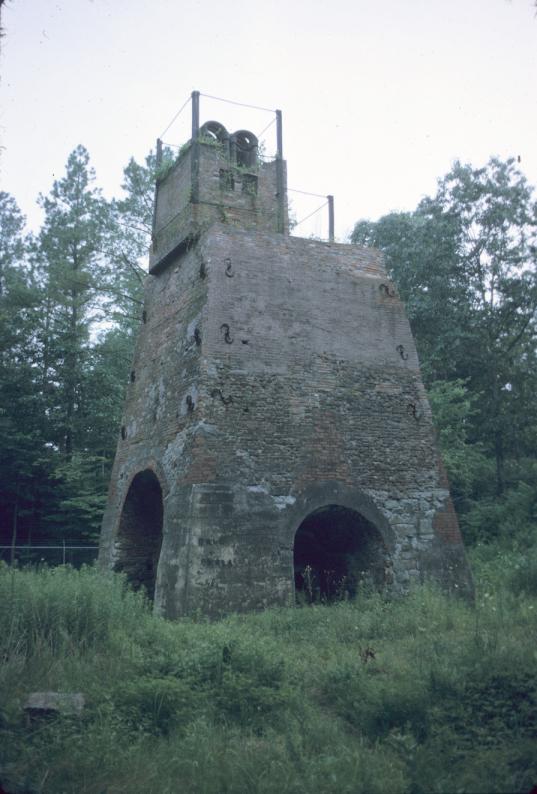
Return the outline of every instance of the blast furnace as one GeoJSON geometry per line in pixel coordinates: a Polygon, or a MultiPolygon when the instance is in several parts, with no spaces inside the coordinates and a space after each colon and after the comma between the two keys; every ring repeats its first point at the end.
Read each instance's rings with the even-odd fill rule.
{"type": "Polygon", "coordinates": [[[293,603],[296,595],[303,598],[353,596],[361,584],[404,593],[412,583],[432,576],[447,588],[472,596],[472,582],[435,435],[410,328],[401,302],[376,250],[289,236],[287,215],[286,170],[281,144],[281,114],[278,118],[278,155],[269,163],[260,159],[255,135],[243,129],[232,134],[214,120],[199,127],[197,97],[193,95],[193,135],[175,163],[157,180],[153,239],[143,312],[102,529],[100,564],[124,572],[134,586],[145,587],[158,613],[173,618],[197,612],[210,615],[293,603]]]}

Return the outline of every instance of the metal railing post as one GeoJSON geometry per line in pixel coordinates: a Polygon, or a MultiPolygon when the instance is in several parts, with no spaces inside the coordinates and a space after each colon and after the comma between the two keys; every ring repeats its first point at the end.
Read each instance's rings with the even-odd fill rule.
{"type": "Polygon", "coordinates": [[[159,173],[162,163],[162,140],[157,137],[156,148],[156,161],[155,184],[153,208],[152,221],[152,230],[151,239],[153,252],[155,251],[156,241],[156,230],[157,208],[157,198],[159,179],[159,173]]]}
{"type": "Polygon", "coordinates": [[[328,205],[328,213],[329,227],[328,236],[329,242],[334,242],[335,240],[334,210],[334,199],[333,195],[327,195],[328,205]]]}
{"type": "Polygon", "coordinates": [[[191,157],[191,202],[195,204],[199,202],[199,132],[200,114],[199,110],[200,106],[199,100],[200,96],[200,91],[193,91],[191,95],[192,105],[192,133],[191,140],[192,144],[191,157]]]}
{"type": "Polygon", "coordinates": [[[278,208],[277,231],[281,233],[285,233],[285,192],[284,183],[283,160],[283,141],[282,118],[282,114],[281,110],[276,110],[276,129],[277,141],[276,164],[277,200],[278,208]]]}

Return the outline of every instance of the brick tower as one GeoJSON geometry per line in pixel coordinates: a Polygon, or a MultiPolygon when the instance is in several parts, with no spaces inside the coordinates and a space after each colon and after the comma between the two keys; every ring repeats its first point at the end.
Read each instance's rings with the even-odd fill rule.
{"type": "Polygon", "coordinates": [[[362,581],[397,593],[430,576],[471,598],[472,582],[435,437],[411,331],[401,303],[376,250],[293,237],[288,235],[285,164],[282,157],[280,113],[278,117],[278,155],[272,163],[259,161],[256,137],[244,129],[230,135],[219,122],[199,126],[198,95],[193,93],[193,138],[156,188],[153,243],[143,313],[101,535],[100,565],[124,571],[134,586],[145,586],[158,612],[172,618],[198,611],[209,615],[293,603],[295,598],[352,596],[362,581]]]}

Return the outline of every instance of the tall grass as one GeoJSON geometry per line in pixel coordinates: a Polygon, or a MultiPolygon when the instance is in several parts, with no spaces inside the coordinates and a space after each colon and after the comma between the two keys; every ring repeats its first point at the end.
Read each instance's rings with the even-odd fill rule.
{"type": "Polygon", "coordinates": [[[132,631],[140,620],[147,623],[148,611],[147,606],[142,597],[128,589],[121,577],[100,575],[93,568],[82,568],[79,572],[69,567],[43,568],[36,574],[32,569],[17,570],[0,563],[0,646],[5,653],[13,650],[10,644],[15,643],[17,652],[30,656],[36,651],[36,644],[46,644],[54,654],[69,651],[72,646],[78,649],[105,647],[117,630],[132,631]]]}
{"type": "Polygon", "coordinates": [[[272,610],[210,623],[184,620],[173,624],[152,616],[143,598],[127,589],[121,576],[101,574],[93,569],[46,568],[36,572],[0,567],[0,782],[9,792],[193,792],[340,793],[525,792],[537,782],[537,658],[535,647],[537,600],[531,588],[521,590],[511,574],[517,564],[514,556],[499,561],[482,549],[475,552],[479,594],[475,609],[446,598],[432,587],[420,588],[402,601],[388,601],[375,594],[335,605],[272,610]],[[30,690],[84,691],[87,704],[81,719],[66,716],[27,723],[21,708],[30,690]]]}

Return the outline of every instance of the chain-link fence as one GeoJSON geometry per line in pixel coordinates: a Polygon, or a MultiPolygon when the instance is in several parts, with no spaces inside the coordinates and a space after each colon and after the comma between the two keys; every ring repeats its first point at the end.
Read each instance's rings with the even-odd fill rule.
{"type": "Polygon", "coordinates": [[[79,569],[83,564],[90,565],[97,559],[98,551],[98,544],[84,545],[66,542],[53,545],[0,545],[0,560],[10,564],[16,564],[20,566],[33,566],[44,565],[55,566],[68,564],[79,569]]]}

